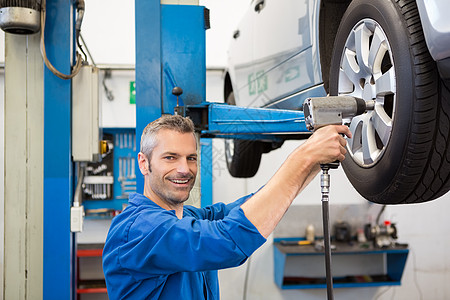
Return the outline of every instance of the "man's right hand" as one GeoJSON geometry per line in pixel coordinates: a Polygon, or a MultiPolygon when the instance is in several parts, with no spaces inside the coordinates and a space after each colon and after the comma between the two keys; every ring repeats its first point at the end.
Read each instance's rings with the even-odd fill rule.
{"type": "Polygon", "coordinates": [[[304,157],[308,157],[316,164],[324,164],[336,161],[337,160],[341,161],[345,159],[347,141],[345,140],[344,136],[351,138],[352,135],[348,127],[344,125],[329,125],[321,128],[314,132],[312,136],[301,146],[296,150],[294,155],[299,155],[304,157]]]}
{"type": "Polygon", "coordinates": [[[248,200],[241,207],[247,217],[255,226],[266,239],[274,229],[294,199],[318,173],[320,169],[319,165],[333,162],[337,160],[342,161],[345,157],[346,151],[346,141],[343,136],[351,137],[351,132],[347,126],[339,125],[330,125],[317,130],[308,140],[293,151],[272,178],[268,181],[266,185],[248,200]]]}

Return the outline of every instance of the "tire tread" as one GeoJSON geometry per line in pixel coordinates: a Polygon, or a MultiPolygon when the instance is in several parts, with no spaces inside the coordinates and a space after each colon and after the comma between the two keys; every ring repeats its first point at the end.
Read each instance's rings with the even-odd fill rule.
{"type": "Polygon", "coordinates": [[[415,55],[414,68],[416,79],[421,84],[416,84],[415,93],[417,98],[412,128],[420,128],[412,137],[407,156],[412,156],[416,159],[426,159],[423,165],[413,167],[410,171],[404,170],[405,177],[398,178],[400,184],[408,182],[416,174],[422,174],[416,182],[412,182],[417,187],[399,203],[418,203],[433,200],[445,194],[450,188],[449,175],[450,161],[445,157],[449,156],[449,132],[448,128],[449,118],[449,109],[443,94],[445,87],[440,81],[436,66],[429,53],[425,41],[416,3],[412,0],[398,0],[397,4],[408,25],[413,53],[415,55]],[[425,149],[420,156],[412,155],[417,148],[425,149]],[[424,117],[423,112],[427,112],[428,116],[424,117]],[[423,130],[424,126],[431,129],[423,130]],[[442,130],[443,126],[448,130],[442,130]]]}

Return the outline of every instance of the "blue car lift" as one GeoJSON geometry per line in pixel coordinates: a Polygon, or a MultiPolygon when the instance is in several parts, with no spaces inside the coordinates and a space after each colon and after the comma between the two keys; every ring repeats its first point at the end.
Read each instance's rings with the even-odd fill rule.
{"type": "Polygon", "coordinates": [[[188,106],[185,113],[194,121],[202,137],[215,138],[226,138],[256,140],[268,140],[279,141],[289,139],[301,139],[311,135],[306,126],[303,111],[273,109],[233,106],[226,104],[205,102],[199,105],[188,106]]]}

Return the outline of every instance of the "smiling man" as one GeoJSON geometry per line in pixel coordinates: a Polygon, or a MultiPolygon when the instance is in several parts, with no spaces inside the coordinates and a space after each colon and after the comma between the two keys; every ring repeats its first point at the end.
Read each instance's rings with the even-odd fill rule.
{"type": "Polygon", "coordinates": [[[155,134],[155,126],[149,125],[144,131],[144,137],[148,136],[148,139],[143,138],[142,145],[142,150],[138,155],[139,168],[145,177],[144,195],[163,208],[169,210],[175,210],[177,217],[182,218],[183,203],[188,199],[190,191],[194,185],[197,172],[197,153],[196,140],[191,125],[188,121],[187,124],[181,123],[180,131],[171,129],[167,129],[162,126],[157,135],[156,139],[151,136],[155,134]]]}
{"type": "Polygon", "coordinates": [[[294,199],[320,170],[319,164],[344,159],[346,141],[340,134],[351,136],[347,126],[328,126],[315,132],[310,138],[293,152],[265,186],[256,193],[241,198],[230,204],[218,203],[205,208],[200,208],[184,205],[194,184],[197,172],[197,147],[193,123],[189,118],[165,115],[151,123],[144,129],[141,139],[141,148],[138,157],[139,167],[145,181],[143,194],[135,193],[130,195],[129,204],[123,212],[113,219],[103,251],[103,266],[109,299],[219,299],[217,270],[241,265],[262,244],[274,229],[294,199]]]}

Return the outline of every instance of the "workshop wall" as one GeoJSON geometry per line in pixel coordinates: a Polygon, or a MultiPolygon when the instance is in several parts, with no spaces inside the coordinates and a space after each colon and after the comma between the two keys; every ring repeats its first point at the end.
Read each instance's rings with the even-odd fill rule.
{"type": "Polygon", "coordinates": [[[135,46],[134,1],[129,1],[111,0],[106,2],[102,1],[85,1],[86,8],[82,26],[82,35],[96,64],[117,64],[119,65],[135,63],[135,46]]]}
{"type": "Polygon", "coordinates": [[[135,74],[134,70],[122,70],[101,70],[99,73],[99,81],[100,85],[99,90],[99,95],[101,103],[101,126],[104,128],[136,128],[136,107],[134,98],[131,95],[130,87],[135,81],[135,74]]]}

